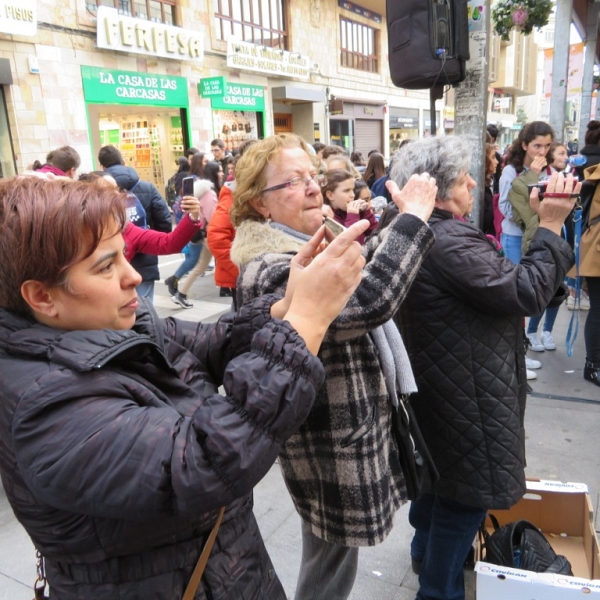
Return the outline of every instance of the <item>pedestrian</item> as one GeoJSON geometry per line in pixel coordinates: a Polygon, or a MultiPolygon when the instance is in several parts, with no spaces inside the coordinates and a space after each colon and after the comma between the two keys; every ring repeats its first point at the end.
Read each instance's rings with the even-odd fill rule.
{"type": "MultiPolygon", "coordinates": [[[[574,199],[548,198],[541,202],[533,195],[532,206],[540,216],[540,224],[524,260],[516,265],[502,255],[488,237],[467,219],[473,206],[475,182],[469,174],[472,150],[468,140],[454,135],[416,140],[398,152],[390,177],[400,189],[416,174],[429,173],[437,181],[438,191],[433,212],[428,222],[436,241],[420,268],[396,317],[407,346],[419,390],[409,399],[440,477],[432,490],[411,503],[409,520],[415,531],[411,544],[412,569],[420,575],[416,600],[465,599],[463,569],[479,526],[489,509],[510,509],[525,493],[525,442],[524,419],[526,388],[522,316],[539,313],[548,304],[573,262],[573,251],[560,235],[563,222],[574,205],[574,199]]],[[[553,173],[548,191],[573,191],[574,179],[553,173]]]]}
{"type": "MultiPolygon", "coordinates": [[[[109,145],[101,148],[98,155],[98,160],[103,169],[114,178],[120,188],[135,195],[145,210],[146,226],[157,231],[168,232],[172,231],[172,221],[169,207],[155,186],[150,182],[141,180],[134,169],[125,165],[120,152],[116,147],[109,145]]],[[[149,254],[139,253],[131,261],[132,266],[139,272],[142,278],[137,290],[139,295],[153,301],[154,293],[154,282],[160,278],[158,266],[158,257],[149,254]]]]}
{"type": "Polygon", "coordinates": [[[325,376],[317,354],[324,334],[358,284],[364,260],[352,238],[363,231],[360,223],[317,254],[326,234],[323,227],[292,263],[292,279],[285,298],[272,295],[255,300],[236,314],[228,313],[215,323],[203,324],[159,318],[150,303],[136,296],[141,277],[125,259],[122,230],[126,222],[122,193],[99,183],[51,181],[31,176],[0,181],[0,394],[0,473],[8,501],[43,559],[51,596],[62,600],[118,598],[164,600],[182,597],[212,528],[218,533],[194,598],[219,598],[223,600],[285,600],[286,596],[267,553],[252,510],[252,487],[269,471],[284,443],[306,418],[325,376]]]}
{"type": "Polygon", "coordinates": [[[386,169],[383,155],[377,152],[373,152],[369,157],[367,165],[362,177],[369,187],[370,189],[377,180],[386,175],[386,169]]]}
{"type": "MultiPolygon", "coordinates": [[[[320,354],[326,373],[325,383],[318,391],[315,406],[296,434],[290,438],[279,458],[285,480],[302,522],[302,558],[295,600],[341,600],[349,597],[355,580],[359,547],[380,544],[390,532],[395,513],[406,500],[406,488],[400,465],[396,442],[392,435],[392,409],[390,394],[396,394],[396,380],[401,382],[398,394],[410,388],[410,365],[403,357],[401,340],[392,320],[434,238],[426,224],[435,196],[435,185],[426,177],[414,178],[393,200],[403,209],[384,236],[372,236],[362,249],[368,261],[360,286],[338,318],[330,326],[320,354]],[[379,359],[384,352],[399,369],[387,371],[387,379],[379,359]]],[[[267,293],[283,293],[293,256],[300,251],[323,222],[318,167],[304,140],[294,134],[280,134],[261,140],[247,150],[236,166],[236,187],[231,215],[236,232],[230,256],[240,269],[237,292],[239,306],[267,293]]]]}
{"type": "Polygon", "coordinates": [[[218,138],[211,141],[211,151],[213,155],[214,160],[220,162],[224,172],[227,170],[227,164],[231,158],[231,155],[226,149],[224,141],[218,138]]]}
{"type": "Polygon", "coordinates": [[[76,172],[82,162],[79,154],[75,149],[70,146],[64,146],[50,152],[46,157],[46,162],[43,166],[37,161],[34,162],[32,169],[41,173],[52,173],[56,176],[61,177],[75,178],[76,172]]]}

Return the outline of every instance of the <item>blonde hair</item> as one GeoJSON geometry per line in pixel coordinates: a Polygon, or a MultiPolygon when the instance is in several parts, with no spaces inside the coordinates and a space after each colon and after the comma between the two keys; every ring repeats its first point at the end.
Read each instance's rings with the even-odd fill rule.
{"type": "Polygon", "coordinates": [[[236,227],[246,220],[265,221],[264,217],[254,208],[253,204],[260,201],[262,191],[267,185],[267,167],[279,152],[288,148],[300,148],[304,150],[315,166],[319,166],[316,157],[311,154],[305,141],[297,135],[288,133],[283,133],[268,137],[256,143],[247,149],[236,165],[235,178],[236,185],[233,194],[233,202],[230,212],[231,223],[236,227]]]}

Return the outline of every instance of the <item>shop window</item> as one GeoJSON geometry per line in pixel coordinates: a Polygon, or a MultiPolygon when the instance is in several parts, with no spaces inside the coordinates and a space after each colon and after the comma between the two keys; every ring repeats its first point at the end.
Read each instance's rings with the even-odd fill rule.
{"type": "Polygon", "coordinates": [[[247,42],[279,49],[287,49],[287,30],[284,9],[284,0],[214,0],[215,25],[217,39],[226,41],[230,35],[247,42]]]}
{"type": "Polygon", "coordinates": [[[293,123],[291,114],[283,113],[274,114],[274,131],[277,135],[277,133],[293,132],[293,123]]]}
{"type": "Polygon", "coordinates": [[[340,17],[340,62],[341,66],[369,72],[377,73],[379,70],[379,59],[378,55],[379,37],[379,31],[374,28],[340,17]]]}
{"type": "Polygon", "coordinates": [[[174,16],[175,12],[175,0],[96,0],[96,2],[88,0],[87,7],[90,11],[94,12],[97,6],[109,6],[117,9],[120,14],[137,18],[173,25],[175,22],[174,16]]]}

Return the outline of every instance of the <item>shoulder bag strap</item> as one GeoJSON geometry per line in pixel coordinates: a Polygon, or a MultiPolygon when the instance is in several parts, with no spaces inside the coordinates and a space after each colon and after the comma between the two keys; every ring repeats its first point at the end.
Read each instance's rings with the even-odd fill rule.
{"type": "Polygon", "coordinates": [[[215,524],[205,544],[196,566],[193,572],[187,587],[183,596],[183,600],[193,600],[194,597],[199,585],[210,554],[218,533],[225,510],[224,505],[220,510],[215,524]]]}

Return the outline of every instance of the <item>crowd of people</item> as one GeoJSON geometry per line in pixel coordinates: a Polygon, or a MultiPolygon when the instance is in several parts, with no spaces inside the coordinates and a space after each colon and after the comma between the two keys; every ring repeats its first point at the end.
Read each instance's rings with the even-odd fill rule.
{"type": "Polygon", "coordinates": [[[463,568],[487,510],[511,508],[525,493],[525,397],[539,362],[526,353],[557,350],[552,333],[560,302],[572,297],[569,309],[586,309],[584,379],[600,387],[600,242],[588,239],[600,217],[600,195],[596,190],[600,122],[591,121],[582,154],[590,157],[584,186],[569,166],[567,146],[556,142],[550,125],[539,121],[526,124],[503,157],[494,146],[497,130],[489,126],[484,190],[476,190],[468,141],[460,136],[429,137],[404,143],[388,164],[380,152],[346,154],[340,146],[310,145],[294,133],[244,142],[234,158],[216,138],[207,154],[192,148],[178,161],[163,195],[124,163],[118,148],[105,145],[97,156],[103,170],[79,175],[80,155],[68,146],[53,151],[30,172],[0,182],[0,344],[1,402],[0,470],[8,501],[43,558],[43,573],[55,598],[180,598],[262,599],[286,599],[253,516],[252,490],[277,459],[301,523],[302,551],[295,600],[344,600],[350,596],[356,579],[359,549],[382,543],[393,529],[395,513],[409,499],[394,419],[398,402],[410,402],[439,476],[410,506],[412,568],[420,579],[416,600],[458,600],[464,597],[463,568]],[[153,306],[154,284],[160,277],[157,256],[183,251],[186,257],[165,283],[175,306],[188,309],[193,282],[214,264],[215,291],[232,301],[231,310],[211,325],[158,316],[153,306]],[[573,212],[580,197],[586,201],[584,232],[573,227],[573,212]],[[204,549],[210,556],[199,580],[189,583],[204,549]],[[581,236],[582,255],[576,264],[573,235],[581,236]],[[473,203],[479,203],[480,222],[472,222],[473,203]]]}

